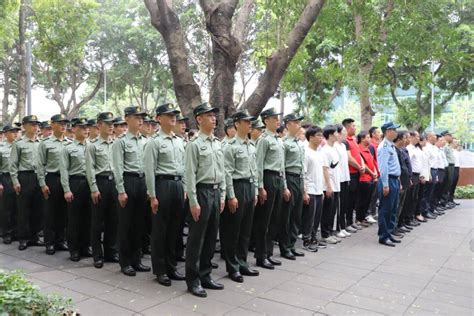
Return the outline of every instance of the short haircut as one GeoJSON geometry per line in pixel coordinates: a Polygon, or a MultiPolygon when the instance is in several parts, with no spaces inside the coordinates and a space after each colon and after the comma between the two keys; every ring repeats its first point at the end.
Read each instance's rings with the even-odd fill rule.
{"type": "Polygon", "coordinates": [[[378,128],[377,126],[372,126],[368,131],[369,134],[372,139],[373,135],[378,128]]]}
{"type": "Polygon", "coordinates": [[[281,125],[277,128],[276,132],[278,133],[282,133],[286,127],[285,125],[281,125]]]}
{"type": "Polygon", "coordinates": [[[394,142],[396,142],[403,139],[404,135],[408,132],[407,131],[401,130],[402,131],[397,131],[397,135],[395,139],[394,138],[394,142]]]}
{"type": "Polygon", "coordinates": [[[360,144],[362,140],[363,139],[368,135],[370,134],[366,131],[362,131],[358,133],[357,138],[357,143],[360,144]]]}
{"type": "Polygon", "coordinates": [[[342,123],[342,124],[345,128],[347,125],[352,123],[356,121],[355,120],[351,118],[347,118],[343,120],[342,123]]]}
{"type": "Polygon", "coordinates": [[[417,135],[415,134],[419,133],[415,130],[410,130],[412,131],[409,131],[410,136],[414,137],[415,136],[417,135]]]}
{"type": "Polygon", "coordinates": [[[337,132],[337,129],[335,125],[328,125],[324,127],[323,131],[323,135],[327,140],[329,137],[329,136],[337,132]]]}
{"type": "Polygon", "coordinates": [[[302,128],[307,129],[313,126],[313,124],[309,122],[304,122],[301,126],[302,128]]]}
{"type": "Polygon", "coordinates": [[[335,125],[338,133],[341,133],[344,127],[342,124],[337,124],[335,125]]]}
{"type": "Polygon", "coordinates": [[[323,131],[320,127],[316,126],[311,126],[306,130],[305,135],[306,139],[309,141],[311,137],[318,133],[322,133],[323,131]]]}

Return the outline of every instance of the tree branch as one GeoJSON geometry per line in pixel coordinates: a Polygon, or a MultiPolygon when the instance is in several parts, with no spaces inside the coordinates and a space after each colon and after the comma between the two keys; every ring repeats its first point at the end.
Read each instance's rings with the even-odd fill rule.
{"type": "Polygon", "coordinates": [[[392,77],[392,79],[390,79],[390,91],[392,99],[397,107],[401,107],[401,104],[398,99],[395,92],[397,87],[397,76],[395,71],[392,67],[388,66],[387,67],[387,68],[392,77]]]}
{"type": "Polygon", "coordinates": [[[240,8],[236,19],[234,24],[233,33],[236,39],[242,44],[245,40],[249,27],[249,23],[248,23],[250,16],[255,4],[255,0],[245,0],[240,8]]]}

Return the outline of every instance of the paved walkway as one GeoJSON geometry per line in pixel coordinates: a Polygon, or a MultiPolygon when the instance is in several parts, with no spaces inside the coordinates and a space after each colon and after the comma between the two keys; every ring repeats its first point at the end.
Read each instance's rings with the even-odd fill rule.
{"type": "Polygon", "coordinates": [[[405,237],[402,244],[394,249],[377,245],[375,226],[359,232],[338,245],[309,254],[295,261],[283,260],[283,265],[272,272],[260,269],[261,276],[256,278],[246,277],[243,284],[235,283],[226,278],[222,262],[217,261],[221,267],[212,274],[226,286],[224,291],[209,291],[208,299],[200,299],[187,294],[184,282],[174,282],[172,287],[166,288],[157,284],[150,273],[141,273],[135,278],[126,277],[119,272],[118,265],[107,264],[101,270],[93,268],[90,259],[75,263],[68,260],[66,252],[52,256],[44,255],[44,249],[36,247],[20,252],[16,249],[17,245],[0,245],[0,267],[8,269],[22,269],[28,272],[28,277],[46,293],[58,293],[72,298],[78,311],[83,315],[197,315],[201,314],[218,315],[310,315],[329,314],[334,315],[351,314],[430,315],[434,314],[473,315],[473,252],[474,200],[462,202],[461,206],[449,211],[445,216],[421,226],[405,237]]]}

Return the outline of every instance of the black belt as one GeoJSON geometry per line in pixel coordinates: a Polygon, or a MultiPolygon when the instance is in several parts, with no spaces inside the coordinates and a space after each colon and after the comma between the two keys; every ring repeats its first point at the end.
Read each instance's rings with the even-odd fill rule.
{"type": "Polygon", "coordinates": [[[449,163],[448,166],[454,166],[454,163],[449,163]]]}
{"type": "Polygon", "coordinates": [[[419,173],[413,172],[412,175],[418,176],[421,174],[419,173]]]}
{"type": "Polygon", "coordinates": [[[72,179],[79,180],[86,180],[86,176],[80,175],[72,175],[68,178],[72,179]]]}
{"type": "Polygon", "coordinates": [[[103,173],[96,174],[96,178],[106,179],[109,180],[113,180],[114,178],[113,173],[111,172],[101,172],[103,173]]]}
{"type": "Polygon", "coordinates": [[[289,175],[294,177],[303,178],[303,174],[300,174],[286,171],[286,175],[289,175]]]}
{"type": "Polygon", "coordinates": [[[438,170],[443,170],[444,172],[445,168],[438,168],[438,170]]]}
{"type": "Polygon", "coordinates": [[[18,174],[33,174],[36,172],[33,170],[21,170],[23,171],[18,171],[18,174]]]}
{"type": "Polygon", "coordinates": [[[435,168],[431,168],[429,169],[437,171],[439,169],[435,168]]]}
{"type": "Polygon", "coordinates": [[[169,180],[178,181],[182,180],[182,176],[174,175],[168,175],[160,174],[155,176],[155,179],[162,180],[169,180]]]}
{"type": "Polygon", "coordinates": [[[389,175],[389,178],[398,180],[399,178],[399,176],[391,175],[389,175]]]}
{"type": "Polygon", "coordinates": [[[2,176],[10,176],[10,173],[6,172],[7,173],[2,173],[2,176]]]}
{"type": "Polygon", "coordinates": [[[253,179],[247,178],[240,178],[238,179],[233,179],[233,182],[239,182],[248,183],[252,183],[254,182],[253,179]]]}
{"type": "Polygon", "coordinates": [[[48,176],[56,176],[56,177],[60,176],[60,173],[58,172],[49,172],[45,175],[48,176]]]}
{"type": "Polygon", "coordinates": [[[195,186],[198,188],[211,189],[215,190],[219,189],[219,184],[211,184],[203,183],[199,183],[195,186]]]}
{"type": "Polygon", "coordinates": [[[128,172],[124,172],[123,175],[126,176],[141,178],[145,177],[144,176],[144,174],[142,173],[128,172]]]}
{"type": "Polygon", "coordinates": [[[283,177],[283,172],[279,171],[269,170],[264,170],[264,173],[266,173],[274,175],[281,177],[283,177]]]}

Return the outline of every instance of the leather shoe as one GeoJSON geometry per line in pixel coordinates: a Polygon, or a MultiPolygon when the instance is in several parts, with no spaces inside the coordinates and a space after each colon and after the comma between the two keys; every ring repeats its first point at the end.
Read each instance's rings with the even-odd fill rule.
{"type": "Polygon", "coordinates": [[[75,251],[76,252],[71,252],[70,255],[70,260],[74,262],[78,262],[80,259],[80,257],[79,252],[75,251]]]}
{"type": "Polygon", "coordinates": [[[54,255],[55,254],[55,250],[53,245],[47,245],[46,248],[46,254],[50,255],[54,255]]]}
{"type": "Polygon", "coordinates": [[[10,235],[5,235],[3,238],[3,243],[6,244],[11,244],[12,242],[12,236],[10,235]]]}
{"type": "Polygon", "coordinates": [[[244,279],[240,272],[235,272],[233,273],[229,273],[229,277],[232,281],[240,283],[243,283],[244,281],[244,279]]]}
{"type": "Polygon", "coordinates": [[[402,238],[404,237],[404,234],[396,231],[395,231],[391,234],[397,237],[402,238]]]}
{"type": "Polygon", "coordinates": [[[263,268],[272,270],[274,269],[274,265],[267,259],[257,259],[256,261],[256,265],[263,268]]]}
{"type": "Polygon", "coordinates": [[[135,271],[140,272],[147,272],[151,271],[151,268],[148,266],[146,266],[141,263],[137,264],[139,265],[134,265],[132,266],[135,271]]]}
{"type": "Polygon", "coordinates": [[[428,213],[425,215],[424,216],[425,220],[426,218],[431,219],[435,219],[437,218],[434,214],[428,213]]]}
{"type": "Polygon", "coordinates": [[[182,281],[185,280],[185,276],[179,272],[178,271],[174,271],[172,272],[167,274],[168,277],[172,280],[182,281]]]}
{"type": "Polygon", "coordinates": [[[23,250],[27,249],[28,245],[27,241],[20,241],[19,243],[18,250],[22,251],[23,250]]]}
{"type": "Polygon", "coordinates": [[[260,271],[252,269],[248,267],[241,267],[240,269],[240,273],[245,276],[258,276],[260,271]]]}
{"type": "Polygon", "coordinates": [[[118,254],[114,254],[111,256],[106,256],[105,259],[106,262],[118,263],[119,262],[119,258],[118,254]]]}
{"type": "Polygon", "coordinates": [[[419,218],[416,218],[417,221],[421,223],[426,223],[427,221],[423,216],[423,219],[419,218]]]}
{"type": "Polygon", "coordinates": [[[391,237],[389,238],[391,242],[396,243],[401,243],[401,240],[393,237],[391,237]]]}
{"type": "MultiPolygon", "coordinates": [[[[270,263],[275,266],[278,266],[282,264],[281,261],[278,260],[273,258],[273,257],[270,256],[267,258],[270,263]]],[[[290,260],[292,260],[291,258],[290,260]]]]}
{"type": "Polygon", "coordinates": [[[409,224],[411,224],[411,225],[416,227],[422,225],[420,223],[414,220],[411,220],[409,224]]]}
{"type": "Polygon", "coordinates": [[[203,288],[208,289],[216,290],[220,290],[224,289],[224,285],[216,282],[212,279],[209,279],[205,281],[201,281],[201,284],[203,288]]]}
{"type": "Polygon", "coordinates": [[[217,263],[213,262],[211,262],[212,269],[218,269],[219,265],[217,263]]]}
{"type": "Polygon", "coordinates": [[[65,242],[61,242],[59,243],[58,243],[54,245],[54,249],[57,251],[67,251],[69,250],[67,244],[65,242]]]}
{"type": "Polygon", "coordinates": [[[177,256],[176,257],[176,261],[179,262],[185,262],[185,256],[183,255],[179,255],[177,256]]]}
{"type": "Polygon", "coordinates": [[[131,276],[136,276],[136,271],[131,267],[133,266],[127,266],[122,268],[121,267],[121,271],[124,275],[131,276]]]}
{"type": "Polygon", "coordinates": [[[407,233],[411,231],[411,230],[404,228],[406,227],[401,226],[399,227],[397,227],[396,230],[397,232],[402,233],[407,233]]]}
{"type": "Polygon", "coordinates": [[[169,275],[164,274],[162,275],[157,276],[157,279],[158,283],[164,286],[171,286],[171,281],[169,277],[167,276],[169,275]]]}
{"type": "Polygon", "coordinates": [[[291,252],[294,256],[300,257],[304,257],[305,255],[306,254],[301,251],[294,249],[292,249],[291,252]]]}
{"type": "Polygon", "coordinates": [[[101,259],[97,259],[99,260],[94,260],[94,264],[93,262],[94,267],[99,269],[103,267],[104,261],[101,259]]]}
{"type": "MultiPolygon", "coordinates": [[[[290,252],[286,253],[281,254],[281,258],[282,257],[289,260],[296,260],[296,257],[290,252]]],[[[272,260],[274,260],[273,258],[272,260]]],[[[270,258],[269,259],[270,261],[270,258]]]]}
{"type": "Polygon", "coordinates": [[[197,286],[189,287],[188,286],[188,290],[192,295],[203,298],[207,297],[207,293],[201,285],[195,285],[197,286]]]}
{"type": "Polygon", "coordinates": [[[379,243],[383,245],[391,247],[395,247],[395,245],[390,239],[387,239],[383,240],[379,240],[379,243]]]}
{"type": "Polygon", "coordinates": [[[404,226],[403,224],[403,228],[407,229],[407,230],[411,231],[415,228],[410,226],[409,226],[405,224],[404,226]]]}

